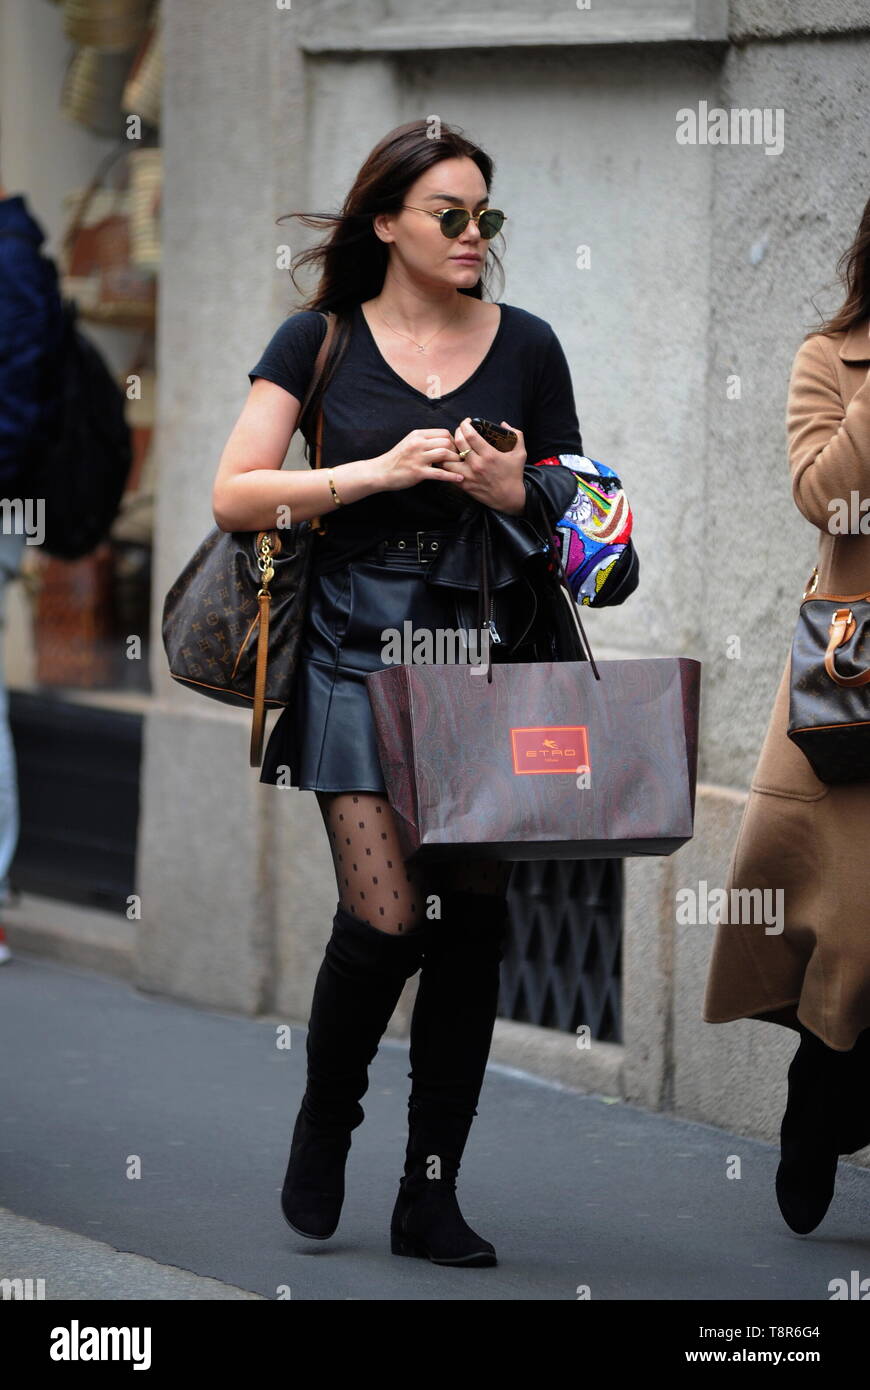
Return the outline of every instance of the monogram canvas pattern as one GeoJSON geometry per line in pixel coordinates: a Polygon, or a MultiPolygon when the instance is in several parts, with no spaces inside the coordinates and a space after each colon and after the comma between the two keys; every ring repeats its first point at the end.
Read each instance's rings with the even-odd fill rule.
{"type": "MultiPolygon", "coordinates": [[[[174,679],[197,689],[199,693],[240,707],[253,704],[259,618],[257,594],[261,586],[256,532],[226,532],[214,526],[165,596],[162,632],[170,672],[174,679]]],[[[312,534],[307,522],[292,527],[267,533],[281,549],[273,558],[274,575],[269,585],[271,595],[265,704],[273,708],[289,702],[305,613],[311,561],[312,534]]]]}

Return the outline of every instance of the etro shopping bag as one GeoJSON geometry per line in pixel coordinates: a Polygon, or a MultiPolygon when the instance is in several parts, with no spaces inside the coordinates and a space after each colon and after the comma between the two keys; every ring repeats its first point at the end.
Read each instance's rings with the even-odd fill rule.
{"type": "MultiPolygon", "coordinates": [[[[488,645],[485,665],[466,662],[390,665],[365,676],[388,798],[395,813],[404,857],[425,860],[486,857],[505,860],[601,858],[671,854],[693,835],[701,666],[695,659],[672,657],[595,661],[561,562],[553,579],[558,621],[568,624],[580,659],[493,664],[488,645]]],[[[488,526],[484,524],[477,626],[485,637],[483,618],[489,611],[490,561],[488,526]]]]}
{"type": "Polygon", "coordinates": [[[598,681],[589,662],[504,663],[492,667],[492,682],[471,664],[403,664],[366,675],[388,798],[396,814],[403,856],[420,860],[487,857],[510,860],[602,858],[670,854],[693,835],[700,670],[700,662],[682,657],[598,661],[598,681]]]}

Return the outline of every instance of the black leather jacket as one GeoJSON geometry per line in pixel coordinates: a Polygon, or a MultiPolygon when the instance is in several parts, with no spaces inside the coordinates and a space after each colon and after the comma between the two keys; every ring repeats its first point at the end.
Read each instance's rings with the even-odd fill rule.
{"type": "MultiPolygon", "coordinates": [[[[463,629],[476,628],[481,606],[482,549],[485,545],[484,528],[488,531],[490,610],[492,649],[494,661],[542,661],[587,659],[554,573],[547,569],[552,559],[551,535],[576,494],[577,483],[574,474],[564,466],[525,464],[526,509],[519,517],[476,504],[469,510],[458,533],[428,567],[427,582],[459,591],[456,596],[458,617],[463,629]]],[[[624,579],[609,601],[620,603],[638,586],[639,569],[633,548],[624,579]]]]}

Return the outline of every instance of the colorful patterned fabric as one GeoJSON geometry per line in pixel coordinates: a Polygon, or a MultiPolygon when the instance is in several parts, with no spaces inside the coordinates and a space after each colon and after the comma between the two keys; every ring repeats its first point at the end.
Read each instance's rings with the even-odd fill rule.
{"type": "Polygon", "coordinates": [[[573,471],[578,482],[575,498],[558,524],[553,538],[558,546],[569,587],[578,603],[594,607],[606,600],[606,586],[630,540],[633,520],[631,510],[618,475],[606,465],[585,456],[563,454],[538,461],[538,466],[561,465],[573,471]]]}

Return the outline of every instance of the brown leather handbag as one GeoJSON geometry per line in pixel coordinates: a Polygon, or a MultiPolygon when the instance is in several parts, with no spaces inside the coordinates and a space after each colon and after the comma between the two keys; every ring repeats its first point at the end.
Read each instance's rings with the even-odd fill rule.
{"type": "MultiPolygon", "coordinates": [[[[253,706],[249,765],[256,768],[261,762],[266,708],[287,705],[292,694],[301,634],[306,612],[314,533],[323,531],[318,517],[275,530],[227,532],[214,525],[165,596],[162,621],[163,642],[172,678],[205,696],[238,706],[253,706]]],[[[329,313],[327,331],[316,358],[313,375],[300,412],[300,420],[322,374],[336,326],[335,316],[329,313]]],[[[322,464],[322,407],[318,410],[314,468],[322,464]]]]}
{"type": "Polygon", "coordinates": [[[834,785],[870,779],[870,592],[848,595],[817,593],[818,570],[815,566],[805,589],[792,646],[788,735],[807,758],[820,781],[834,785]]]}

